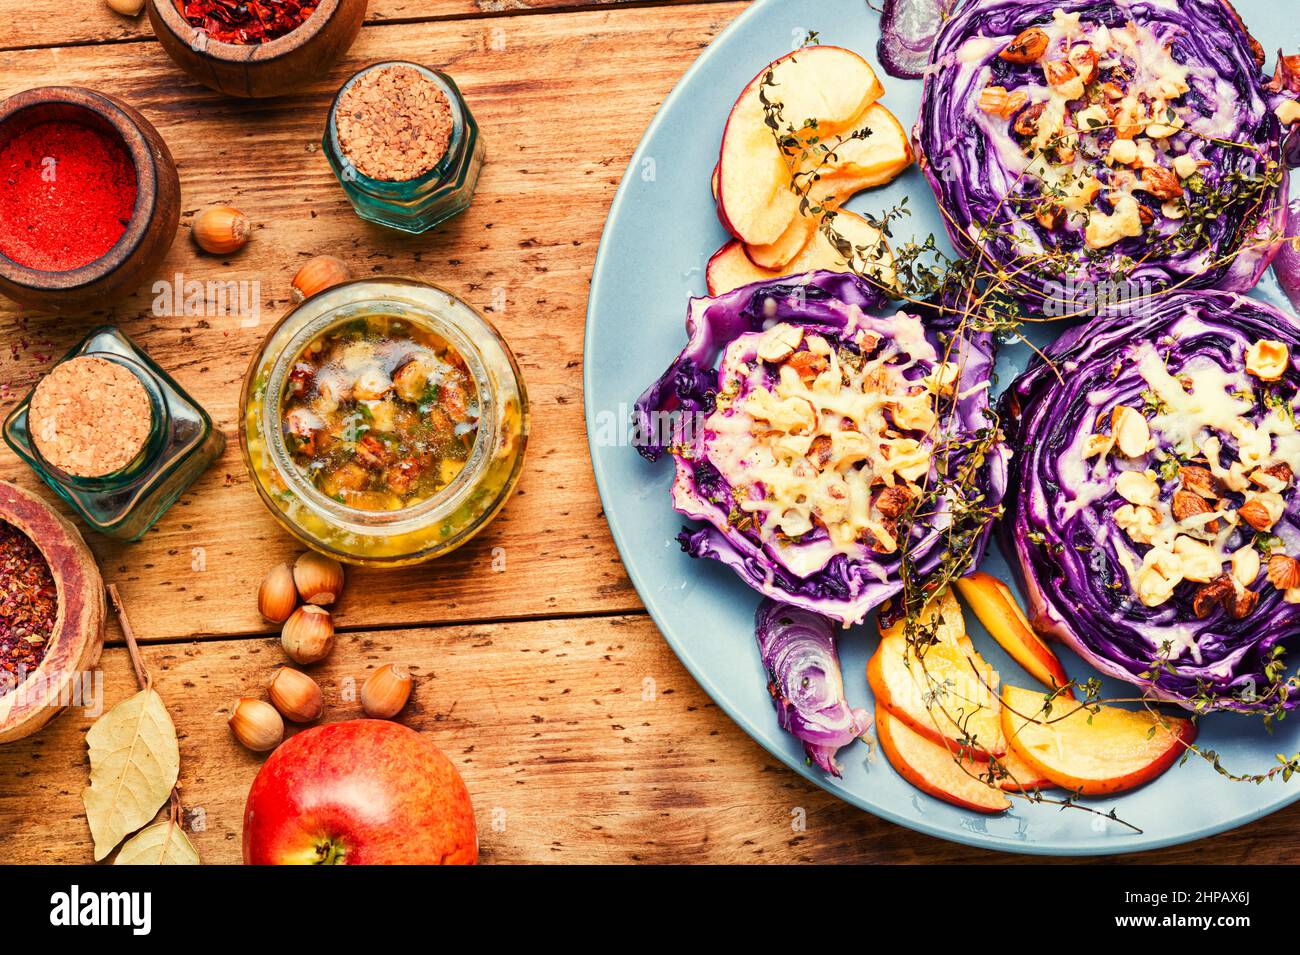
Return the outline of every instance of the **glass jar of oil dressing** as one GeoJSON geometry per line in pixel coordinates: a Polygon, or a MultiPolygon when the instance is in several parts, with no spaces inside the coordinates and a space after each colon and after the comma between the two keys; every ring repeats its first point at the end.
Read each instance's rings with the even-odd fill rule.
{"type": "Polygon", "coordinates": [[[431,559],[457,548],[486,526],[505,504],[521,473],[528,430],[528,400],[516,361],[498,332],[470,306],[442,289],[408,279],[384,278],[344,282],[305,300],[278,324],[253,360],[243,385],[241,443],[249,475],[274,516],[293,534],[312,548],[350,563],[397,566],[431,559]]]}

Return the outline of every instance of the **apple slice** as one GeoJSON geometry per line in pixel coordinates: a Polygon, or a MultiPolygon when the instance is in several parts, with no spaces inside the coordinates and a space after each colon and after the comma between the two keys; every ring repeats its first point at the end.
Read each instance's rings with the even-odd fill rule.
{"type": "Polygon", "coordinates": [[[828,186],[838,195],[851,195],[865,189],[878,187],[892,181],[912,164],[914,157],[909,140],[901,124],[893,114],[881,104],[877,103],[868,108],[855,125],[854,130],[871,130],[864,138],[847,140],[835,148],[835,158],[822,178],[820,185],[828,186]]]}
{"type": "MultiPolygon", "coordinates": [[[[950,588],[946,587],[930,600],[920,614],[922,627],[937,627],[937,636],[940,641],[955,642],[965,641],[969,645],[963,612],[960,604],[950,588]]],[[[891,626],[880,630],[882,639],[905,636],[905,620],[900,619],[891,626]]]]}
{"type": "Polygon", "coordinates": [[[1037,771],[1020,757],[1013,748],[1008,747],[1007,753],[997,758],[1009,776],[1000,782],[1001,790],[1008,792],[1029,792],[1057,788],[1053,782],[1037,771]]]}
{"type": "Polygon", "coordinates": [[[983,813],[1000,813],[1010,808],[1010,800],[998,789],[976,778],[988,772],[988,764],[958,754],[918,734],[877,702],[876,711],[876,729],[882,752],[897,772],[912,785],[931,796],[965,809],[983,813]]]}
{"type": "Polygon", "coordinates": [[[926,647],[923,660],[918,660],[902,636],[884,638],[867,665],[867,678],[877,701],[916,732],[940,745],[968,748],[976,758],[988,759],[990,755],[1001,756],[1006,750],[997,691],[999,679],[997,673],[981,659],[967,639],[957,643],[942,641],[926,647]]]}
{"type": "Polygon", "coordinates": [[[1186,718],[1157,716],[1145,711],[1132,711],[1102,704],[1093,713],[1072,701],[1055,700],[1050,716],[1042,716],[1044,693],[1010,686],[1003,689],[1002,727],[1012,750],[1034,771],[1062,788],[1087,795],[1106,795],[1130,790],[1153,780],[1175,763],[1196,736],[1196,725],[1186,718]]]}
{"type": "Polygon", "coordinates": [[[718,206],[723,225],[739,239],[751,245],[775,244],[799,214],[799,199],[791,188],[791,170],[770,126],[763,98],[781,103],[786,123],[798,126],[811,118],[818,119],[817,135],[824,137],[848,128],[877,100],[883,90],[873,70],[859,55],[838,47],[813,47],[794,52],[765,68],[743,91],[731,111],[723,134],[718,173],[718,206]]]}
{"type": "Polygon", "coordinates": [[[799,215],[793,220],[788,228],[776,242],[766,245],[746,245],[745,251],[750,260],[759,268],[770,270],[780,270],[785,268],[801,256],[814,240],[814,234],[817,230],[819,219],[813,216],[799,215]]]}
{"type": "MultiPolygon", "coordinates": [[[[710,260],[706,269],[706,278],[710,295],[720,295],[746,285],[819,270],[845,272],[852,271],[845,259],[825,235],[819,230],[803,253],[785,269],[762,269],[755,265],[742,243],[733,240],[717,252],[710,260]]],[[[881,245],[882,235],[864,219],[854,213],[842,212],[835,217],[836,232],[856,246],[867,250],[862,265],[877,272],[882,283],[893,283],[893,256],[887,245],[881,245]]]]}
{"type": "MultiPolygon", "coordinates": [[[[1008,587],[1001,581],[984,572],[976,572],[955,582],[962,597],[1001,646],[1035,679],[1051,690],[1066,686],[1070,681],[1059,660],[1033,629],[1008,587]]],[[[1073,693],[1067,689],[1062,695],[1073,699],[1073,693]]]]}
{"type": "MultiPolygon", "coordinates": [[[[805,47],[775,63],[774,85],[769,88],[768,97],[782,105],[785,120],[797,127],[810,118],[818,120],[817,132],[823,139],[854,127],[864,112],[881,98],[885,89],[870,64],[856,52],[832,44],[805,47]]],[[[756,79],[761,83],[763,74],[756,79]]]]}

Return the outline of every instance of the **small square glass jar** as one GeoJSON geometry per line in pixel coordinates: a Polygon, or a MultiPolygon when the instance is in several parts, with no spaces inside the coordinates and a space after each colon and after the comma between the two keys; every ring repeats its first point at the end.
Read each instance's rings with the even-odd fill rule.
{"type": "Polygon", "coordinates": [[[120,470],[93,478],[70,475],[45,460],[29,432],[29,408],[36,388],[21,401],[4,423],[4,441],[40,475],[93,529],[111,537],[137,541],[224,450],[224,436],[214,428],[210,416],[187,395],[174,380],[117,329],[107,325],[93,331],[62,360],[93,356],[111,361],[131,372],[144,387],[152,413],[148,437],[136,458],[120,470]]]}
{"type": "Polygon", "coordinates": [[[343,84],[332,103],[323,140],[324,154],[359,217],[368,221],[412,234],[423,234],[469,208],[486,156],[485,145],[476,122],[455,82],[447,74],[405,61],[387,61],[370,66],[356,73],[343,84]],[[408,67],[417,71],[437,85],[447,97],[451,108],[453,127],[447,149],[441,160],[428,172],[414,179],[399,181],[383,181],[364,175],[346,155],[338,137],[336,120],[340,102],[351,86],[367,73],[395,66],[408,67]]]}

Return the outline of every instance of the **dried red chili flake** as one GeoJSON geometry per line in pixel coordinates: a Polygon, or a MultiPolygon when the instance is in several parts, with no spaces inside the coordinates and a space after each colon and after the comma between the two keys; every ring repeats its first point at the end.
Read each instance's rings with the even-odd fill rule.
{"type": "Polygon", "coordinates": [[[240,45],[256,45],[284,36],[301,26],[317,9],[320,0],[175,0],[176,8],[192,27],[203,30],[213,41],[240,45]]]}
{"type": "Polygon", "coordinates": [[[37,546],[22,532],[8,523],[0,522],[0,697],[13,689],[39,666],[45,655],[58,613],[57,591],[48,564],[37,546]]]}

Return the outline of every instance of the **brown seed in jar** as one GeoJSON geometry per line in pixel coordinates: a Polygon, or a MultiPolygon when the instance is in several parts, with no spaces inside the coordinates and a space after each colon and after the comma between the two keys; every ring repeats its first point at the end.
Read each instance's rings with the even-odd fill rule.
{"type": "Polygon", "coordinates": [[[370,70],[354,81],[340,99],[336,111],[336,130],[343,153],[362,175],[382,181],[410,181],[432,170],[447,152],[453,129],[452,108],[447,96],[435,82],[411,66],[395,65],[370,70]]]}
{"type": "Polygon", "coordinates": [[[1012,41],[999,55],[1003,60],[1018,64],[1030,64],[1038,61],[1046,51],[1050,40],[1047,35],[1040,27],[1030,27],[1016,36],[1012,41]]]}

